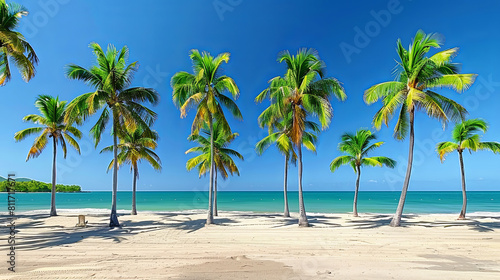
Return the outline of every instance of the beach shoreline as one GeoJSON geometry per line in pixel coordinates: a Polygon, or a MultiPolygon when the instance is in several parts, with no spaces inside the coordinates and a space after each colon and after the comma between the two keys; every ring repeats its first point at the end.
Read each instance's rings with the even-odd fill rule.
{"type": "MultiPolygon", "coordinates": [[[[279,213],[255,213],[243,211],[220,211],[214,225],[205,226],[206,210],[152,212],[140,211],[137,216],[128,215],[127,210],[119,211],[121,227],[111,229],[107,226],[109,222],[109,210],[105,209],[93,212],[88,209],[58,209],[59,216],[49,218],[47,210],[17,213],[16,274],[4,269],[0,270],[0,279],[363,279],[496,279],[500,272],[500,213],[490,216],[483,213],[470,213],[467,220],[457,220],[458,214],[404,214],[402,228],[388,227],[392,214],[373,214],[361,213],[357,219],[349,214],[330,214],[308,213],[311,228],[301,228],[297,226],[298,213],[291,213],[292,218],[285,218],[279,213]],[[87,227],[83,228],[75,227],[79,213],[86,215],[87,227]]],[[[2,236],[0,240],[3,254],[7,240],[2,236]]]]}

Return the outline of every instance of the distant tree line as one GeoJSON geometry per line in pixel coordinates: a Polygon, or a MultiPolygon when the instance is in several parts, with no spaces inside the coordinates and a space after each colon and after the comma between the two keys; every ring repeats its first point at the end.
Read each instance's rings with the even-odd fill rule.
{"type": "MultiPolygon", "coordinates": [[[[15,187],[15,192],[51,192],[51,184],[37,181],[27,181],[25,182],[16,182],[15,187]]],[[[75,185],[68,185],[56,184],[56,192],[80,192],[82,187],[75,185]]],[[[2,181],[0,184],[0,192],[7,192],[7,181],[2,181]]]]}

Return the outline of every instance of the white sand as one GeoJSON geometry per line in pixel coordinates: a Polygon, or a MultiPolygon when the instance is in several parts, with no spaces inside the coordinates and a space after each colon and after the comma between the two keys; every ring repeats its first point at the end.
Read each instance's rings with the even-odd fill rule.
{"type": "Polygon", "coordinates": [[[391,215],[362,214],[358,219],[345,214],[309,214],[311,228],[298,228],[296,216],[286,219],[277,214],[267,214],[223,212],[216,218],[217,225],[204,226],[206,216],[205,212],[153,213],[139,212],[138,216],[120,215],[121,228],[108,229],[108,215],[100,213],[89,214],[89,209],[80,212],[87,215],[88,228],[75,228],[77,213],[59,210],[60,216],[49,218],[47,212],[19,214],[16,256],[16,274],[7,270],[7,234],[3,231],[0,242],[1,279],[257,279],[261,280],[268,279],[500,279],[500,216],[472,214],[467,220],[456,221],[456,215],[406,215],[401,228],[388,227],[391,215]]]}

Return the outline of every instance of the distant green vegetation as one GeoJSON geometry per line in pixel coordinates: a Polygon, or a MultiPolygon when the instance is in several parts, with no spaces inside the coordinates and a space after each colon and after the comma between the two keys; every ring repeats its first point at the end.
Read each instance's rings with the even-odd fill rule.
{"type": "MultiPolygon", "coordinates": [[[[16,180],[15,187],[15,192],[51,192],[51,184],[37,181],[28,181],[20,182],[16,180]]],[[[75,185],[65,185],[57,184],[56,187],[56,192],[80,192],[82,187],[75,185]]],[[[2,181],[0,184],[0,192],[7,192],[7,181],[2,181]]]]}

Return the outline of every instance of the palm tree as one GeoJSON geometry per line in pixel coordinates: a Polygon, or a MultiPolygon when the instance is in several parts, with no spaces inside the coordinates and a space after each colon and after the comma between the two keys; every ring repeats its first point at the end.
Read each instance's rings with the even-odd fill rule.
{"type": "MultiPolygon", "coordinates": [[[[214,139],[213,151],[214,167],[215,180],[214,185],[214,215],[218,217],[217,204],[217,173],[220,173],[224,180],[228,178],[229,174],[231,175],[235,174],[240,175],[239,170],[231,156],[235,156],[242,160],[244,159],[242,155],[236,151],[227,147],[239,134],[237,133],[226,134],[219,123],[215,122],[213,127],[214,139]]],[[[205,137],[199,134],[191,135],[188,140],[196,142],[200,145],[192,148],[185,152],[186,154],[195,152],[201,154],[188,160],[186,164],[186,169],[190,171],[197,166],[199,176],[206,175],[210,168],[211,164],[211,154],[210,143],[211,135],[209,129],[203,129],[202,132],[207,136],[205,137]]]]}
{"type": "Polygon", "coordinates": [[[358,217],[357,206],[357,202],[361,169],[362,166],[377,166],[381,167],[384,165],[390,168],[394,168],[397,162],[390,158],[381,156],[373,157],[367,157],[368,153],[381,146],[385,142],[377,142],[370,145],[370,141],[375,140],[376,136],[370,130],[360,129],[354,134],[346,133],[341,136],[341,141],[339,144],[338,149],[342,152],[348,154],[335,158],[330,165],[330,169],[333,174],[341,165],[350,165],[357,175],[354,199],[353,204],[353,216],[358,217]]]}
{"type": "Polygon", "coordinates": [[[261,115],[264,119],[283,118],[283,114],[291,114],[292,124],[290,130],[290,140],[297,149],[298,167],[299,203],[300,214],[299,217],[299,226],[309,226],[304,205],[302,189],[302,148],[305,125],[308,115],[317,116],[324,130],[327,128],[332,118],[332,108],[329,99],[332,95],[341,100],[345,100],[346,96],[344,90],[339,82],[333,78],[324,78],[325,65],[320,59],[316,51],[312,49],[300,49],[296,55],[291,55],[287,50],[278,55],[278,62],[287,64],[287,71],[283,77],[276,77],[270,80],[270,86],[257,96],[256,101],[259,102],[267,98],[271,98],[271,105],[261,115]]]}
{"type": "Polygon", "coordinates": [[[97,59],[97,64],[88,69],[74,64],[67,65],[67,78],[81,80],[96,90],[76,97],[68,106],[67,118],[81,122],[102,108],[102,112],[96,124],[91,128],[90,133],[97,147],[111,117],[112,121],[113,149],[113,174],[112,203],[110,219],[110,227],[119,226],[116,210],[116,194],[117,190],[118,148],[118,129],[126,128],[130,132],[134,132],[138,127],[142,127],[150,138],[152,134],[150,127],[156,118],[157,114],[140,103],[147,102],[157,106],[159,99],[159,95],[153,88],[136,87],[128,88],[132,81],[133,75],[137,70],[137,61],[127,65],[128,53],[128,47],[123,47],[119,52],[114,46],[109,45],[105,53],[98,43],[91,43],[90,47],[97,59]]]}
{"type": "MultiPolygon", "coordinates": [[[[118,161],[118,167],[126,163],[131,165],[131,172],[133,172],[133,181],[132,206],[131,215],[137,215],[136,202],[136,183],[139,176],[138,165],[139,162],[144,159],[156,170],[161,171],[161,161],[158,155],[152,150],[156,149],[158,136],[156,132],[152,131],[152,135],[140,127],[131,133],[124,131],[119,134],[120,142],[117,146],[119,153],[117,157],[118,161]]],[[[101,151],[101,153],[106,151],[113,152],[113,146],[108,146],[101,151]]],[[[114,158],[108,166],[108,171],[112,169],[114,165],[114,158]]]]}
{"type": "Polygon", "coordinates": [[[27,82],[34,77],[36,71],[35,66],[38,62],[38,58],[34,50],[21,33],[15,31],[22,17],[28,15],[28,12],[25,7],[16,3],[12,3],[6,4],[5,0],[0,0],[0,86],[5,85],[11,78],[11,71],[10,67],[11,61],[18,68],[24,80],[27,82]]]}
{"type": "Polygon", "coordinates": [[[467,203],[466,188],[465,175],[463,159],[463,151],[467,149],[471,152],[481,150],[488,150],[496,153],[500,153],[500,143],[496,142],[481,142],[481,137],[477,133],[481,131],[484,133],[488,130],[488,125],[483,119],[469,119],[458,124],[457,123],[452,132],[452,142],[441,142],[437,144],[436,148],[442,162],[443,162],[446,155],[454,151],[457,151],[459,155],[461,174],[462,183],[463,205],[458,219],[465,219],[467,203]]]}
{"type": "Polygon", "coordinates": [[[440,120],[444,125],[450,120],[454,121],[463,120],[467,112],[465,108],[454,101],[433,91],[436,88],[450,88],[458,92],[463,92],[471,86],[476,78],[476,74],[458,74],[458,65],[451,62],[452,58],[458,53],[458,47],[439,52],[430,57],[424,56],[432,48],[439,48],[441,44],[437,35],[433,34],[426,35],[423,31],[419,30],[416,34],[408,50],[403,47],[399,39],[397,43],[397,52],[400,59],[397,70],[397,80],[378,84],[365,91],[364,99],[367,104],[372,104],[382,99],[383,106],[375,115],[373,121],[376,128],[380,129],[383,122],[387,127],[390,120],[398,109],[398,119],[394,131],[395,138],[402,141],[410,131],[408,164],[405,178],[397,210],[390,224],[392,226],[399,226],[409,184],[413,159],[414,135],[414,116],[416,110],[421,110],[431,117],[440,120]]]}
{"type": "MultiPolygon", "coordinates": [[[[292,123],[291,114],[287,114],[284,119],[277,119],[271,118],[274,123],[266,123],[265,115],[261,115],[259,118],[259,123],[261,127],[268,126],[269,130],[269,135],[265,137],[256,144],[256,152],[260,155],[273,144],[275,144],[280,153],[285,156],[284,181],[284,217],[290,217],[288,203],[287,187],[288,165],[290,161],[294,164],[296,163],[297,156],[293,148],[293,145],[290,139],[290,131],[292,123]]],[[[310,121],[306,121],[305,124],[306,129],[311,129],[313,133],[305,131],[302,139],[304,147],[316,153],[315,143],[318,137],[314,134],[320,132],[319,126],[315,123],[310,121]]]]}
{"type": "Polygon", "coordinates": [[[20,141],[33,134],[40,134],[35,140],[28,154],[26,161],[32,158],[38,157],[46,147],[49,138],[52,138],[53,146],[52,186],[51,193],[51,203],[50,216],[57,216],[55,199],[56,187],[56,166],[57,144],[59,143],[62,147],[64,158],[66,158],[67,150],[66,141],[80,154],[80,148],[77,142],[73,137],[80,139],[82,135],[80,131],[71,124],[65,121],[66,109],[66,101],[59,101],[59,99],[46,95],[38,95],[35,105],[42,115],[31,114],[24,117],[23,121],[41,125],[42,126],[29,128],[17,132],[14,136],[16,142],[20,141]]]}
{"type": "MultiPolygon", "coordinates": [[[[214,57],[207,52],[200,53],[198,50],[190,50],[190,56],[193,66],[193,73],[190,73],[182,71],[177,73],[172,77],[171,84],[173,91],[173,103],[180,108],[182,118],[186,116],[186,111],[192,106],[197,106],[197,112],[192,125],[191,134],[198,134],[199,130],[208,124],[211,137],[210,151],[214,150],[213,125],[215,121],[220,122],[221,129],[227,134],[231,134],[231,130],[223,112],[222,106],[226,107],[234,117],[241,120],[242,116],[238,106],[228,97],[223,94],[227,91],[234,97],[232,98],[237,99],[239,95],[239,90],[233,79],[225,75],[222,75],[220,67],[223,62],[227,63],[230,58],[230,53],[222,53],[214,57]]],[[[212,156],[211,160],[210,175],[209,200],[208,215],[206,223],[208,225],[213,223],[213,200],[212,196],[214,188],[214,160],[212,156]]]]}

